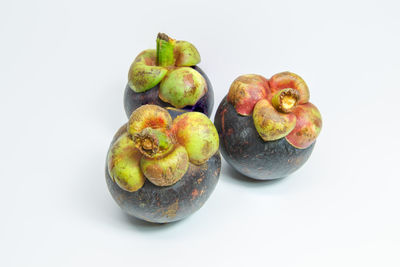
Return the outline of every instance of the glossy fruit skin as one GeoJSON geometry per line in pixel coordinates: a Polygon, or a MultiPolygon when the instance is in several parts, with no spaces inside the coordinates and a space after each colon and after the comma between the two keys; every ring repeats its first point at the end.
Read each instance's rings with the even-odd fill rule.
{"type": "MultiPolygon", "coordinates": [[[[185,175],[176,183],[170,186],[162,187],[156,186],[147,179],[142,188],[134,192],[129,192],[122,189],[112,180],[109,174],[106,161],[105,175],[108,188],[112,196],[123,211],[132,216],[149,222],[158,223],[167,223],[180,220],[192,214],[202,207],[213,191],[218,183],[221,166],[221,158],[218,151],[206,163],[199,166],[189,163],[189,168],[185,175]]],[[[110,146],[126,131],[126,124],[118,130],[113,139],[110,146]]]]}
{"type": "MultiPolygon", "coordinates": [[[[157,105],[163,107],[174,107],[168,103],[162,101],[159,97],[159,84],[154,87],[144,92],[140,93],[135,92],[127,85],[125,89],[124,96],[124,106],[126,114],[129,119],[131,113],[139,107],[146,104],[152,104],[157,105]]],[[[206,114],[209,118],[213,110],[214,102],[214,94],[212,86],[210,81],[207,76],[198,66],[191,67],[197,71],[205,78],[208,90],[206,94],[202,97],[199,100],[194,106],[187,106],[183,108],[183,110],[192,111],[197,111],[206,114]]]]}
{"type": "Polygon", "coordinates": [[[214,123],[219,134],[220,142],[220,151],[225,160],[236,170],[246,176],[252,178],[259,180],[268,180],[286,177],[301,167],[307,160],[310,156],[314,147],[315,143],[304,149],[298,149],[289,144],[285,138],[267,142],[263,141],[255,128],[252,116],[243,116],[238,114],[232,104],[228,103],[226,96],[220,104],[216,112],[214,123]]]}

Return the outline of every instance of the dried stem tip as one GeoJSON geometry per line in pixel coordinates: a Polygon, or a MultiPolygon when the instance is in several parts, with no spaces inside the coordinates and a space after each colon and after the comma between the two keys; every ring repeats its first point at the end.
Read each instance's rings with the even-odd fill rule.
{"type": "Polygon", "coordinates": [[[170,38],[167,34],[163,33],[158,33],[157,38],[157,39],[166,40],[164,41],[169,41],[170,38]]]}
{"type": "Polygon", "coordinates": [[[285,113],[289,113],[293,111],[296,107],[300,98],[300,95],[298,91],[294,89],[290,88],[286,88],[279,91],[274,95],[271,101],[271,102],[275,109],[281,112],[285,113]]]}
{"type": "Polygon", "coordinates": [[[162,157],[169,152],[173,148],[173,144],[171,139],[166,133],[159,129],[155,129],[148,127],[140,132],[134,135],[133,138],[136,147],[140,150],[142,154],[150,158],[162,157]]]}

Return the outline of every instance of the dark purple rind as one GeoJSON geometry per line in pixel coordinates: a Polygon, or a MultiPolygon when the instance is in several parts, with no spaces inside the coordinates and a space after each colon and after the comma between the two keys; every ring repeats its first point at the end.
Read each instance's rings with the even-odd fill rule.
{"type": "Polygon", "coordinates": [[[130,215],[146,221],[157,223],[166,223],[180,220],[190,215],[200,209],[212,193],[218,182],[221,164],[221,156],[217,153],[204,164],[198,167],[190,163],[187,173],[174,185],[165,187],[160,187],[153,184],[147,180],[141,189],[135,192],[129,192],[122,189],[112,180],[106,168],[106,181],[111,195],[124,212],[130,215]]]}
{"type": "Polygon", "coordinates": [[[286,177],[301,167],[311,155],[315,142],[306,149],[298,149],[289,144],[284,137],[275,141],[264,141],[259,135],[254,125],[252,116],[242,116],[238,114],[233,106],[229,103],[225,97],[220,104],[217,111],[214,119],[214,123],[219,134],[220,142],[220,151],[225,160],[237,171],[248,177],[260,180],[268,180],[286,177]]]}
{"type": "MultiPolygon", "coordinates": [[[[135,92],[127,85],[125,89],[124,96],[124,106],[127,117],[129,118],[132,112],[139,107],[146,104],[152,104],[157,105],[163,107],[174,107],[168,103],[164,102],[160,99],[158,95],[159,91],[159,84],[154,87],[144,92],[140,93],[135,92]]],[[[206,114],[209,118],[213,110],[214,102],[214,94],[212,86],[210,81],[205,73],[204,73],[198,66],[191,67],[197,71],[205,78],[208,90],[206,94],[193,106],[187,106],[182,109],[189,111],[197,111],[206,114]]]]}
{"type": "MultiPolygon", "coordinates": [[[[162,187],[157,186],[146,180],[142,188],[134,192],[129,192],[122,189],[112,180],[108,172],[107,161],[105,172],[107,186],[112,196],[123,211],[130,215],[146,221],[157,223],[166,223],[180,220],[192,214],[202,207],[213,191],[218,183],[221,166],[221,156],[218,152],[205,163],[199,166],[189,163],[189,168],[185,175],[176,183],[172,186],[162,187]]],[[[126,131],[126,125],[123,125],[116,133],[110,146],[126,131]]]]}

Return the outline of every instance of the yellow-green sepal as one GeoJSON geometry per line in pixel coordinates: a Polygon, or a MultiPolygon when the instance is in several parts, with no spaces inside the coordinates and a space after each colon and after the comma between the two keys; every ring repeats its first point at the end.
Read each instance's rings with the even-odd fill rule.
{"type": "Polygon", "coordinates": [[[161,81],[167,73],[168,69],[160,66],[156,66],[156,62],[157,58],[155,49],[148,49],[140,53],[135,59],[130,68],[128,75],[128,84],[131,89],[137,93],[146,91],[152,88],[161,82],[161,81]]]}
{"type": "Polygon", "coordinates": [[[133,192],[139,190],[143,186],[145,182],[145,178],[140,168],[140,160],[142,156],[140,152],[135,146],[128,133],[126,132],[122,134],[112,146],[109,152],[108,159],[108,170],[109,174],[113,181],[117,183],[119,187],[126,191],[133,192]]]}
{"type": "Polygon", "coordinates": [[[190,162],[197,165],[200,165],[204,163],[218,151],[219,145],[219,138],[218,133],[214,125],[211,121],[205,114],[198,112],[190,112],[180,115],[174,119],[172,128],[178,143],[185,147],[189,157],[190,162]]]}
{"type": "Polygon", "coordinates": [[[143,156],[140,163],[142,171],[149,181],[158,186],[168,186],[174,184],[182,178],[185,174],[189,166],[189,159],[186,150],[183,146],[177,145],[170,153],[165,156],[161,158],[154,159],[143,156]]]}
{"type": "Polygon", "coordinates": [[[197,71],[192,68],[188,67],[179,67],[169,73],[163,80],[160,85],[159,96],[161,100],[170,104],[177,108],[182,108],[186,106],[190,106],[195,105],[200,98],[205,95],[208,89],[206,82],[203,76],[197,71]]]}
{"type": "Polygon", "coordinates": [[[262,98],[255,106],[253,112],[253,119],[255,127],[261,138],[265,141],[273,141],[284,137],[290,133],[294,128],[296,124],[296,116],[291,113],[286,114],[278,111],[271,105],[268,100],[262,98]]]}
{"type": "Polygon", "coordinates": [[[200,55],[196,47],[192,44],[186,41],[177,41],[175,45],[175,49],[174,51],[176,59],[175,64],[175,65],[179,67],[186,66],[193,66],[198,64],[201,60],[200,55]]]}

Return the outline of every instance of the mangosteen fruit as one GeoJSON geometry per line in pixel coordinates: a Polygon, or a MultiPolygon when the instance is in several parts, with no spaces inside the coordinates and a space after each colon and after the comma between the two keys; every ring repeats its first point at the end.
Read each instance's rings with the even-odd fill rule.
{"type": "Polygon", "coordinates": [[[216,128],[205,114],[198,112],[175,112],[175,118],[164,108],[154,105],[144,105],[133,111],[127,124],[123,125],[116,133],[109,148],[106,164],[106,181],[111,195],[121,208],[130,215],[149,222],[160,223],[167,223],[182,219],[192,214],[202,206],[212,193],[218,181],[221,167],[221,158],[218,150],[219,146],[219,140],[216,128]]]}
{"type": "Polygon", "coordinates": [[[127,116],[130,117],[131,113],[142,105],[149,104],[157,105],[169,109],[169,107],[181,109],[188,111],[195,111],[203,113],[210,117],[214,103],[214,95],[212,86],[207,76],[197,65],[200,61],[200,54],[194,45],[186,41],[178,41],[171,38],[165,34],[159,33],[156,40],[156,49],[148,49],[141,52],[135,59],[131,65],[128,75],[128,82],[124,94],[124,106],[127,116]]]}
{"type": "Polygon", "coordinates": [[[321,114],[315,105],[309,102],[310,95],[308,87],[304,80],[298,75],[290,72],[283,72],[272,76],[269,80],[260,75],[254,74],[243,75],[234,80],[227,95],[220,104],[216,113],[214,121],[220,140],[220,151],[225,160],[237,171],[248,177],[260,180],[267,180],[285,177],[300,168],[310,156],[315,145],[316,139],[321,130],[322,124],[321,114]]]}

